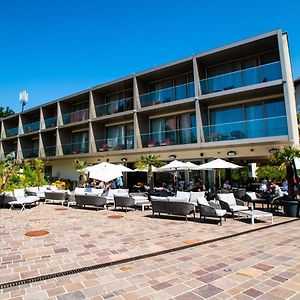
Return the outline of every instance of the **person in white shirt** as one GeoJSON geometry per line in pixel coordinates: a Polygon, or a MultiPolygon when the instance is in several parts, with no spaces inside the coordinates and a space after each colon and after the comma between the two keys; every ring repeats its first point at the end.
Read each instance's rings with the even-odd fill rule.
{"type": "Polygon", "coordinates": [[[260,190],[263,192],[267,192],[268,189],[267,184],[267,180],[263,180],[260,186],[260,190]]]}
{"type": "Polygon", "coordinates": [[[229,180],[226,180],[223,185],[223,189],[230,190],[231,189],[231,185],[229,184],[229,180]]]}

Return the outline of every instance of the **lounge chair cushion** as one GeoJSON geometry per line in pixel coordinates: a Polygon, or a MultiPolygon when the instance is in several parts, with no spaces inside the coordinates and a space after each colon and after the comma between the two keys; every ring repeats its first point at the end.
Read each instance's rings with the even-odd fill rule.
{"type": "Polygon", "coordinates": [[[181,198],[185,198],[187,200],[184,202],[188,202],[190,199],[190,193],[188,192],[177,191],[177,192],[176,196],[181,198]]]}
{"type": "Polygon", "coordinates": [[[256,193],[254,192],[246,192],[246,193],[250,198],[252,200],[256,200],[257,198],[256,193]]]}
{"type": "Polygon", "coordinates": [[[219,209],[215,209],[217,216],[221,217],[225,215],[227,212],[226,210],[219,209]]]}
{"type": "Polygon", "coordinates": [[[244,211],[250,209],[246,206],[238,205],[230,205],[230,210],[233,212],[244,211]]]}
{"type": "Polygon", "coordinates": [[[230,207],[234,205],[236,205],[236,201],[233,193],[224,194],[226,193],[222,194],[217,194],[218,199],[222,201],[227,203],[230,207]]]}
{"type": "Polygon", "coordinates": [[[190,202],[197,203],[197,200],[200,196],[200,198],[203,197],[204,199],[205,195],[205,192],[190,192],[190,202]]]}
{"type": "Polygon", "coordinates": [[[169,201],[185,202],[188,202],[188,199],[185,197],[181,197],[179,196],[175,197],[169,196],[167,197],[169,201]]]}
{"type": "Polygon", "coordinates": [[[17,197],[23,197],[21,198],[25,197],[25,190],[23,189],[14,189],[14,196],[17,197]]]}
{"type": "Polygon", "coordinates": [[[200,205],[203,205],[210,206],[206,198],[204,197],[199,197],[198,196],[197,201],[200,205]]]}
{"type": "Polygon", "coordinates": [[[169,197],[164,197],[154,196],[150,196],[151,200],[156,201],[169,201],[168,198],[169,197]]]}

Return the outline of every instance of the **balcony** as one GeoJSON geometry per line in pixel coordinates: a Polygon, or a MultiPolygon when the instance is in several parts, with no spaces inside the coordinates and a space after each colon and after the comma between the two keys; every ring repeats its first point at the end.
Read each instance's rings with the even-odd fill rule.
{"type": "Polygon", "coordinates": [[[67,124],[74,123],[86,120],[90,119],[89,118],[89,111],[88,109],[85,109],[77,111],[70,113],[64,114],[60,117],[63,123],[63,124],[67,124]]]}
{"type": "Polygon", "coordinates": [[[57,123],[57,118],[55,117],[51,118],[49,118],[44,120],[44,125],[46,129],[56,127],[57,123]]]}
{"type": "Polygon", "coordinates": [[[79,142],[81,143],[76,143],[60,145],[62,146],[63,153],[64,155],[77,154],[88,153],[89,151],[89,143],[87,142],[83,142],[85,143],[79,142]]]}
{"type": "Polygon", "coordinates": [[[39,155],[39,150],[38,148],[35,148],[31,149],[24,149],[22,152],[24,158],[37,158],[39,155]]]}
{"type": "Polygon", "coordinates": [[[287,123],[286,116],[278,116],[276,117],[266,118],[235,122],[229,123],[223,123],[215,125],[203,126],[204,134],[206,142],[225,141],[234,140],[254,138],[266,137],[286,135],[288,134],[287,129],[287,123]]]}
{"type": "Polygon", "coordinates": [[[45,155],[46,157],[51,156],[56,156],[56,146],[48,146],[44,148],[45,155]]]}
{"type": "Polygon", "coordinates": [[[17,136],[18,134],[18,128],[16,127],[14,128],[10,128],[6,130],[5,131],[6,137],[9,138],[7,137],[17,136]]]}
{"type": "Polygon", "coordinates": [[[277,80],[282,78],[280,62],[279,61],[259,66],[229,73],[224,74],[200,80],[201,89],[203,94],[207,94],[222,91],[233,89],[256,84],[277,80]]]}
{"type": "Polygon", "coordinates": [[[97,117],[108,115],[116,113],[128,111],[133,109],[133,98],[127,98],[121,100],[110,102],[105,104],[99,105],[95,107],[97,117]]]}
{"type": "Polygon", "coordinates": [[[158,132],[143,134],[141,135],[143,147],[145,148],[149,148],[161,146],[168,146],[175,145],[190,144],[197,143],[197,131],[196,127],[191,127],[193,128],[188,128],[173,130],[169,130],[158,132]]]}
{"type": "Polygon", "coordinates": [[[164,89],[158,90],[140,95],[140,98],[141,106],[144,107],[175,101],[192,97],[194,97],[194,82],[189,82],[191,83],[179,85],[164,89]]]}
{"type": "Polygon", "coordinates": [[[96,140],[97,151],[100,152],[118,150],[122,150],[133,149],[134,147],[134,136],[132,135],[128,136],[121,137],[111,138],[96,140]]]}
{"type": "Polygon", "coordinates": [[[24,134],[38,131],[40,127],[40,122],[33,122],[35,123],[31,123],[23,125],[23,130],[24,134]]]}

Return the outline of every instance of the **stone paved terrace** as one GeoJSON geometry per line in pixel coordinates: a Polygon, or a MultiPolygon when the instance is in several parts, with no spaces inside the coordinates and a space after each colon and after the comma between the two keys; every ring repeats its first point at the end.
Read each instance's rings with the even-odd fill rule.
{"type": "MultiPolygon", "coordinates": [[[[184,299],[226,299],[232,297],[236,299],[249,299],[259,297],[263,299],[300,299],[300,269],[300,222],[296,221],[291,223],[269,227],[270,222],[260,222],[254,225],[244,221],[228,219],[221,228],[214,222],[198,224],[198,220],[185,223],[183,218],[150,218],[151,211],[131,211],[127,213],[103,210],[99,211],[79,209],[56,210],[62,206],[48,204],[39,206],[23,212],[17,211],[0,210],[0,283],[38,276],[116,260],[190,244],[248,231],[255,228],[267,227],[262,230],[231,238],[124,264],[14,287],[1,290],[0,299],[14,298],[19,299],[80,299],[98,297],[94,299],[165,299],[173,298],[184,299]],[[50,233],[43,237],[25,237],[24,232],[45,228],[50,233]],[[118,219],[107,218],[113,215],[121,215],[125,217],[118,219]]],[[[279,216],[274,218],[275,223],[285,222],[291,219],[279,216]]]]}

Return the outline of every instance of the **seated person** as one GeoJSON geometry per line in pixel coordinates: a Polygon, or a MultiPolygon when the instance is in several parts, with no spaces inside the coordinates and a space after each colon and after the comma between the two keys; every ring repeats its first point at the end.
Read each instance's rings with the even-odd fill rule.
{"type": "Polygon", "coordinates": [[[227,190],[231,190],[231,185],[229,184],[229,180],[226,180],[223,185],[223,189],[227,190]]]}
{"type": "Polygon", "coordinates": [[[133,186],[133,190],[139,192],[144,192],[145,189],[144,184],[143,182],[138,182],[134,185],[133,186]]]}
{"type": "Polygon", "coordinates": [[[264,193],[266,193],[268,191],[267,180],[263,180],[261,184],[259,189],[264,193]]]}

